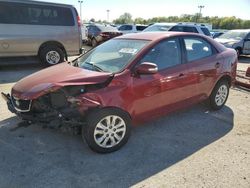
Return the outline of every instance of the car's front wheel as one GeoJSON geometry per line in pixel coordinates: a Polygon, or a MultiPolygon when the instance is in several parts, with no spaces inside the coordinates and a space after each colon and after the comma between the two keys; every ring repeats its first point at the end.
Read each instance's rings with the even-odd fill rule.
{"type": "Polygon", "coordinates": [[[118,109],[104,109],[98,110],[93,112],[88,115],[87,120],[87,125],[82,126],[82,135],[85,140],[90,148],[94,151],[100,153],[108,153],[113,152],[119,149],[126,144],[130,135],[131,127],[131,122],[130,118],[128,114],[118,109]]]}
{"type": "Polygon", "coordinates": [[[210,106],[213,110],[218,110],[222,108],[226,102],[229,94],[229,83],[225,80],[221,80],[223,81],[218,82],[214,88],[209,98],[210,106]]]}

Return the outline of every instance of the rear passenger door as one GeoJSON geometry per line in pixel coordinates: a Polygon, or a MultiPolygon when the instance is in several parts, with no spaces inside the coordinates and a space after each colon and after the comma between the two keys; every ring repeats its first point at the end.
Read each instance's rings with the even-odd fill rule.
{"type": "Polygon", "coordinates": [[[183,38],[183,42],[186,53],[187,72],[189,79],[189,83],[193,90],[193,101],[199,101],[205,99],[210,93],[213,86],[219,75],[221,67],[223,66],[223,56],[217,53],[216,49],[210,43],[204,39],[200,37],[194,37],[188,36],[183,38]]]}

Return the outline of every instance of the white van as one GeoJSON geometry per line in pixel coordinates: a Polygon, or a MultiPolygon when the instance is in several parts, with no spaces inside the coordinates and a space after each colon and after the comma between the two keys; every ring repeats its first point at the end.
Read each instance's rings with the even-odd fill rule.
{"type": "Polygon", "coordinates": [[[57,64],[64,61],[68,56],[80,54],[82,47],[81,22],[76,9],[71,5],[59,4],[26,0],[0,0],[0,64],[1,62],[1,57],[13,57],[34,56],[38,56],[42,62],[51,65],[57,64]]]}

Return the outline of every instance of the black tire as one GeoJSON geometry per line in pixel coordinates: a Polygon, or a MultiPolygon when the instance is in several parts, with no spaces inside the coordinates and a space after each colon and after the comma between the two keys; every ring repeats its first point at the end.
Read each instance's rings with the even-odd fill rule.
{"type": "Polygon", "coordinates": [[[39,55],[41,62],[47,65],[48,66],[50,66],[58,64],[64,61],[65,61],[65,54],[62,49],[56,46],[46,46],[42,48],[39,55]],[[46,58],[49,53],[51,53],[55,54],[55,60],[53,64],[52,62],[54,61],[48,61],[48,59],[46,58]]]}
{"type": "MultiPolygon", "coordinates": [[[[112,108],[106,108],[108,109],[104,109],[96,110],[88,114],[87,119],[87,124],[82,126],[82,137],[86,142],[90,148],[94,151],[98,153],[108,153],[116,151],[126,144],[129,138],[131,130],[131,120],[129,115],[121,110],[112,108]],[[96,138],[94,132],[98,129],[97,126],[100,121],[105,121],[104,118],[110,116],[110,115],[119,117],[120,118],[124,121],[126,129],[124,134],[122,138],[119,142],[116,138],[117,144],[111,147],[104,147],[97,143],[96,138]]],[[[111,132],[103,132],[100,137],[101,137],[105,140],[102,141],[103,144],[107,138],[108,141],[107,144],[110,143],[111,145],[111,136],[110,134],[110,138],[105,136],[111,132]]],[[[119,134],[118,128],[117,127],[117,131],[119,134]]]]}
{"type": "Polygon", "coordinates": [[[236,49],[237,57],[240,57],[241,53],[242,53],[241,48],[236,48],[235,51],[236,49]]]}
{"type": "Polygon", "coordinates": [[[214,88],[209,98],[209,105],[212,110],[218,110],[222,108],[226,102],[229,94],[229,84],[226,80],[222,80],[218,82],[214,88]],[[227,91],[227,93],[223,102],[222,101],[216,102],[216,97],[218,93],[219,95],[219,89],[221,88],[224,87],[227,91]]]}
{"type": "Polygon", "coordinates": [[[94,38],[91,40],[91,45],[92,47],[96,47],[98,44],[97,40],[94,38]]]}

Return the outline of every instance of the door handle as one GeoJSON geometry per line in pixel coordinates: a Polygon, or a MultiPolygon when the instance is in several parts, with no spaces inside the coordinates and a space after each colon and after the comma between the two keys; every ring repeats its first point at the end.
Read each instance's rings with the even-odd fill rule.
{"type": "Polygon", "coordinates": [[[220,63],[218,61],[215,65],[215,68],[219,68],[220,67],[220,63]]]}

